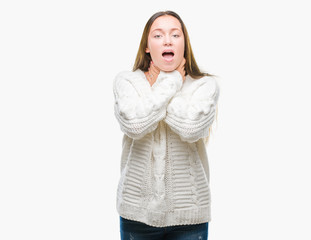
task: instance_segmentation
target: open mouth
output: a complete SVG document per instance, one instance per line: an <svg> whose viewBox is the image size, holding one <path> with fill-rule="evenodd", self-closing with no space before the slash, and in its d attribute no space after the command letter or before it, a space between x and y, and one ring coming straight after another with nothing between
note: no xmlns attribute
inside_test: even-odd
<svg viewBox="0 0 311 240"><path fill-rule="evenodd" d="M162 54L163 58L167 61L169 61L173 60L174 54L174 52L172 51L164 51Z"/></svg>

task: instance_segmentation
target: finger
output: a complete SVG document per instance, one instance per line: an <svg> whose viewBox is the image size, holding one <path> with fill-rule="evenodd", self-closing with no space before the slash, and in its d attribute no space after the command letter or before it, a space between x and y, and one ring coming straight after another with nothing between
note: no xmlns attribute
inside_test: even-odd
<svg viewBox="0 0 311 240"><path fill-rule="evenodd" d="M156 74L156 70L154 66L155 65L153 65L150 70L150 73L154 75Z"/></svg>
<svg viewBox="0 0 311 240"><path fill-rule="evenodd" d="M158 73L160 72L160 70L153 62L153 67L155 72Z"/></svg>
<svg viewBox="0 0 311 240"><path fill-rule="evenodd" d="M151 62L149 70L150 72L154 72L154 64Z"/></svg>
<svg viewBox="0 0 311 240"><path fill-rule="evenodd" d="M180 65L182 68L184 66L186 61L185 58L183 58Z"/></svg>
<svg viewBox="0 0 311 240"><path fill-rule="evenodd" d="M183 58L183 59L178 67L181 71L184 67L185 63L185 58Z"/></svg>
<svg viewBox="0 0 311 240"><path fill-rule="evenodd" d="M154 67L153 61L151 61L149 67L150 72Z"/></svg>
<svg viewBox="0 0 311 240"><path fill-rule="evenodd" d="M159 71L155 65L154 64L151 70L155 75L159 74L160 71Z"/></svg>

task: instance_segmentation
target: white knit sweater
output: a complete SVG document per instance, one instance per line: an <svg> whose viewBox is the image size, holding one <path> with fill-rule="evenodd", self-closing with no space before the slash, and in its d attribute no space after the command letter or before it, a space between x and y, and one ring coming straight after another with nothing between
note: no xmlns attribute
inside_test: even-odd
<svg viewBox="0 0 311 240"><path fill-rule="evenodd" d="M210 204L209 173L207 157L203 138L208 136L210 127L215 117L215 110L219 94L219 88L215 79L211 77L205 77L195 80L188 75L183 83L181 75L177 70L169 73L161 71L156 82L151 87L144 74L140 69L133 72L121 72L115 78L113 87L115 99L115 115L124 134L123 141L123 150L121 158L121 176L118 187L117 196L117 211L124 218L141 222L157 227L191 224L196 224L210 221Z"/></svg>

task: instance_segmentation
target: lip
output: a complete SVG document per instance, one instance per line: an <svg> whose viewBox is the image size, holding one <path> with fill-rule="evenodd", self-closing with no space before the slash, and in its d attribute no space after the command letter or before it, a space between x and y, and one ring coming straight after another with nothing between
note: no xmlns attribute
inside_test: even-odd
<svg viewBox="0 0 311 240"><path fill-rule="evenodd" d="M173 49L165 49L162 51L162 56L163 54L163 53L168 52L172 52L175 56L175 53Z"/></svg>
<svg viewBox="0 0 311 240"><path fill-rule="evenodd" d="M162 55L161 53L163 59L167 62L172 62L174 60L175 53L173 49L165 49L162 51ZM163 57L163 53L166 53L167 52L172 52L174 55L170 60L169 58L169 60Z"/></svg>

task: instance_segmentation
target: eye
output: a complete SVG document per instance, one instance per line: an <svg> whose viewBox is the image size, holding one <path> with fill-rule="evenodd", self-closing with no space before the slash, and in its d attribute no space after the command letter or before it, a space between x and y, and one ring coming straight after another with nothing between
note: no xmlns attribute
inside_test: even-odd
<svg viewBox="0 0 311 240"><path fill-rule="evenodd" d="M153 36L155 37L153 38L160 38L162 36L158 34L157 34Z"/></svg>
<svg viewBox="0 0 311 240"><path fill-rule="evenodd" d="M175 38L177 38L181 35L177 34L173 34L174 39Z"/></svg>

